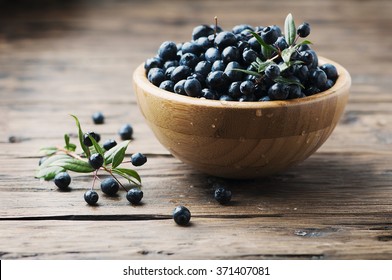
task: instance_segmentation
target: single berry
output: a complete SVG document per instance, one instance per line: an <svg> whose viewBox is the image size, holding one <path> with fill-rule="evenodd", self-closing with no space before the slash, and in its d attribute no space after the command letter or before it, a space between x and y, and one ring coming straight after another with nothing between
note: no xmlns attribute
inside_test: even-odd
<svg viewBox="0 0 392 280"><path fill-rule="evenodd" d="M89 158L89 163L91 166L92 167L97 170L98 169L103 165L104 161L104 159L101 154L97 153L93 153Z"/></svg>
<svg viewBox="0 0 392 280"><path fill-rule="evenodd" d="M177 55L177 47L176 43L170 41L166 41L162 43L158 50L158 55L163 61L174 60L176 59Z"/></svg>
<svg viewBox="0 0 392 280"><path fill-rule="evenodd" d="M118 182L111 177L104 179L101 183L101 188L102 192L110 196L111 196L115 195L118 191L119 190L119 186Z"/></svg>
<svg viewBox="0 0 392 280"><path fill-rule="evenodd" d="M186 66L190 68L190 69L194 69L194 68L200 60L198 56L192 53L186 53L182 55L179 61L179 65L182 66Z"/></svg>
<svg viewBox="0 0 392 280"><path fill-rule="evenodd" d="M67 189L71 182L71 178L69 174L66 172L60 172L55 176L54 181L55 185L60 189Z"/></svg>
<svg viewBox="0 0 392 280"><path fill-rule="evenodd" d="M279 48L280 51L284 51L283 50L288 48L289 46L285 38L286 37L281 36L276 40L275 45L278 49Z"/></svg>
<svg viewBox="0 0 392 280"><path fill-rule="evenodd" d="M210 35L214 34L214 29L211 27L207 25L199 25L194 28L192 32L192 39L195 40L199 39L201 37L207 37Z"/></svg>
<svg viewBox="0 0 392 280"><path fill-rule="evenodd" d="M144 66L146 73L148 73L150 69L155 68L161 68L163 66L163 62L161 58L157 57L152 57L154 58L150 58L145 61L145 65Z"/></svg>
<svg viewBox="0 0 392 280"><path fill-rule="evenodd" d="M306 22L302 23L302 24L298 26L297 30L297 34L301 37L303 38L308 36L310 33L310 25L307 23Z"/></svg>
<svg viewBox="0 0 392 280"><path fill-rule="evenodd" d="M194 71L194 73L198 73L206 77L211 70L212 64L211 62L207 61L201 61L195 66Z"/></svg>
<svg viewBox="0 0 392 280"><path fill-rule="evenodd" d="M237 48L238 47L233 46L229 46L224 49L223 50L221 55L224 63L227 64L232 61L238 61L239 57L239 52Z"/></svg>
<svg viewBox="0 0 392 280"><path fill-rule="evenodd" d="M243 81L240 85L240 91L242 94L247 96L253 94L255 90L255 85L252 81L246 80L248 81Z"/></svg>
<svg viewBox="0 0 392 280"><path fill-rule="evenodd" d="M167 91L174 92L174 82L170 80L166 80L162 82L159 86L159 88Z"/></svg>
<svg viewBox="0 0 392 280"><path fill-rule="evenodd" d="M173 214L173 218L175 222L179 225L184 226L188 224L191 218L191 214L189 210L189 209L184 206L178 206L174 209Z"/></svg>
<svg viewBox="0 0 392 280"><path fill-rule="evenodd" d="M221 60L221 54L219 50L213 47L212 47L208 49L207 50L205 53L205 60L210 62L212 63L218 60Z"/></svg>
<svg viewBox="0 0 392 280"><path fill-rule="evenodd" d="M231 32L224 31L217 34L214 41L216 46L218 47L218 49L222 51L225 48L229 46L233 46L236 44L237 40L236 36Z"/></svg>
<svg viewBox="0 0 392 280"><path fill-rule="evenodd" d="M129 202L133 204L137 204L140 203L140 202L143 197L143 191L142 191L138 188L132 188L127 192L126 197Z"/></svg>
<svg viewBox="0 0 392 280"><path fill-rule="evenodd" d="M88 132L90 133L85 133L83 136L83 143L87 146L89 147L93 145L93 144L89 136L90 136L97 142L99 142L101 138L99 134L94 132Z"/></svg>
<svg viewBox="0 0 392 280"><path fill-rule="evenodd" d="M165 79L165 75L164 71L160 68L151 68L148 72L147 77L150 82L156 86L159 86L161 82L163 82Z"/></svg>
<svg viewBox="0 0 392 280"><path fill-rule="evenodd" d="M178 81L174 86L174 92L181 95L187 95L184 88L184 85L186 81L186 79L185 79Z"/></svg>
<svg viewBox="0 0 392 280"><path fill-rule="evenodd" d="M269 79L273 80L277 78L280 74L280 69L278 65L276 64L270 64L265 70L265 74Z"/></svg>
<svg viewBox="0 0 392 280"><path fill-rule="evenodd" d="M104 116L102 112L95 112L94 114L93 112L92 119L95 125L96 124L103 124L104 122Z"/></svg>
<svg viewBox="0 0 392 280"><path fill-rule="evenodd" d="M289 89L287 85L279 82L274 84L269 88L268 93L268 95L271 100L286 100L289 94Z"/></svg>
<svg viewBox="0 0 392 280"><path fill-rule="evenodd" d="M327 63L321 66L320 65L320 69L324 71L326 74L328 79L335 81L338 77L338 73L336 67L334 65Z"/></svg>
<svg viewBox="0 0 392 280"><path fill-rule="evenodd" d="M124 124L124 125L120 127L119 132L118 132L122 140L128 140L132 139L133 131L133 129L131 125L129 124Z"/></svg>
<svg viewBox="0 0 392 280"><path fill-rule="evenodd" d="M97 192L93 190L89 190L84 193L84 200L90 205L95 205L97 202L99 198L99 196Z"/></svg>
<svg viewBox="0 0 392 280"><path fill-rule="evenodd" d="M250 64L255 61L258 56L257 52L252 49L247 49L242 53L242 57L244 61L245 62L249 64Z"/></svg>
<svg viewBox="0 0 392 280"><path fill-rule="evenodd" d="M185 79L189 76L191 75L192 71L189 67L184 65L180 65L173 70L171 74L171 80L175 83L179 82L181 80Z"/></svg>
<svg viewBox="0 0 392 280"><path fill-rule="evenodd" d="M266 27L262 30L261 37L266 44L271 45L275 43L279 36L279 34L276 28L271 27L273 26L270 26Z"/></svg>
<svg viewBox="0 0 392 280"><path fill-rule="evenodd" d="M319 68L317 68L317 69L311 72L310 75L310 80L312 84L313 85L318 88L320 89L324 88L326 83L328 79L326 73L322 70Z"/></svg>
<svg viewBox="0 0 392 280"><path fill-rule="evenodd" d="M103 144L103 148L107 151L116 146L117 144L117 142L116 141L112 139L110 139L106 140Z"/></svg>
<svg viewBox="0 0 392 280"><path fill-rule="evenodd" d="M231 81L238 81L242 80L243 76L243 72L237 70L242 68L240 64L236 61L232 61L228 63L224 71Z"/></svg>
<svg viewBox="0 0 392 280"><path fill-rule="evenodd" d="M207 76L206 81L207 84L210 89L217 90L221 90L223 91L228 88L230 84L230 80L226 74L222 71L213 71Z"/></svg>
<svg viewBox="0 0 392 280"><path fill-rule="evenodd" d="M219 202L221 204L225 204L229 203L232 197L232 194L230 190L228 190L224 187L220 187L222 186L215 188L214 196L215 200Z"/></svg>
<svg viewBox="0 0 392 280"><path fill-rule="evenodd" d="M131 156L131 163L135 166L141 166L147 162L147 157L141 153L136 153Z"/></svg>
<svg viewBox="0 0 392 280"><path fill-rule="evenodd" d="M192 79L188 79L186 80L184 85L184 89L187 95L193 97L200 97L202 93L202 91L201 93L202 87L200 83L197 79L193 78Z"/></svg>

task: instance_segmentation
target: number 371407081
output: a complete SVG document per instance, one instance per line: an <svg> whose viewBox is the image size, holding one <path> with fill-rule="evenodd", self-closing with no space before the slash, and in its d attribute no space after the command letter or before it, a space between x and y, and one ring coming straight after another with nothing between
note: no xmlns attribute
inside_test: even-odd
<svg viewBox="0 0 392 280"><path fill-rule="evenodd" d="M217 275L257 275L261 276L263 275L268 276L270 275L269 268L267 267L227 267L221 266L223 267L217 267L216 272Z"/></svg>

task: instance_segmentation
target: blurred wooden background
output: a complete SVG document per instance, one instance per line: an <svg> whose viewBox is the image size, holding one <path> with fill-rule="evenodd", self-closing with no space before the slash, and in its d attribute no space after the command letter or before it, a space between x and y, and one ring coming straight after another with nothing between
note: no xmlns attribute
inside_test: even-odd
<svg viewBox="0 0 392 280"><path fill-rule="evenodd" d="M119 1L21 1L1 1L0 8L0 258L7 259L237 259L392 259L392 66L392 36L392 2L385 0L365 1L357 0L245 1ZM353 81L352 92L345 115L331 137L319 151L302 164L275 176L253 181L224 181L233 193L233 203L227 206L218 205L213 199L211 185L216 179L196 172L172 157L155 139L138 110L132 87L132 71L146 59L154 55L162 41L171 40L178 42L190 40L193 26L212 23L214 16L218 16L220 25L227 30L240 23L255 25L283 24L284 18L290 11L298 24L305 20L311 24L312 32L309 38L318 54L339 62L350 71ZM76 133L71 113L79 116L84 130L95 130L105 138L118 138L117 131L123 123L131 123L135 129L134 140L128 150L129 154L139 150L148 156L148 163L137 169L142 177L145 197L143 205L135 207L129 205L123 194L113 198L101 197L99 207L87 207L82 196L91 183L91 176L73 174L72 192L59 192L52 182L41 182L33 177L40 157L38 152L41 147L62 144L63 133ZM172 209L179 204L187 205L193 214L191 226L182 228L175 225L170 216ZM90 115L99 109L106 115L106 124L94 127Z"/></svg>

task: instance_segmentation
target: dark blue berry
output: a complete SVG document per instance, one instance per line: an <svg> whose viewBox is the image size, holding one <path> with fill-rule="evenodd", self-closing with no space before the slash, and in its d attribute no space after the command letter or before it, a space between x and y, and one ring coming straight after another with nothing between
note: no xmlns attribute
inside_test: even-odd
<svg viewBox="0 0 392 280"><path fill-rule="evenodd" d="M218 71L224 71L226 67L225 62L224 64L223 60L218 60L214 61L211 68L211 72Z"/></svg>
<svg viewBox="0 0 392 280"><path fill-rule="evenodd" d="M199 38L194 42L201 50L205 52L208 48L213 47L213 42L212 42L206 37L201 37Z"/></svg>
<svg viewBox="0 0 392 280"><path fill-rule="evenodd" d="M260 36L266 44L271 45L275 43L279 36L279 34L276 28L272 27L273 26L268 26L263 29Z"/></svg>
<svg viewBox="0 0 392 280"><path fill-rule="evenodd" d="M92 168L97 169L98 169L103 166L104 160L104 159L101 154L97 153L95 153L90 156L88 161Z"/></svg>
<svg viewBox="0 0 392 280"><path fill-rule="evenodd" d="M129 190L126 195L127 200L132 204L136 204L140 203L140 202L143 197L143 191L142 191L138 188L133 188Z"/></svg>
<svg viewBox="0 0 392 280"><path fill-rule="evenodd" d="M279 82L274 84L269 88L268 93L268 95L271 100L286 100L289 94L289 89L287 85Z"/></svg>
<svg viewBox="0 0 392 280"><path fill-rule="evenodd" d="M117 144L117 142L116 141L112 139L110 139L106 140L103 144L103 148L107 151L116 146Z"/></svg>
<svg viewBox="0 0 392 280"><path fill-rule="evenodd" d="M176 43L170 41L166 41L162 43L158 50L158 55L162 60L166 61L171 60L175 60L177 56L177 47Z"/></svg>
<svg viewBox="0 0 392 280"><path fill-rule="evenodd" d="M224 73L228 76L231 81L238 81L242 80L243 76L243 72L237 70L242 68L240 64L236 61L233 61L228 63L224 71Z"/></svg>
<svg viewBox="0 0 392 280"><path fill-rule="evenodd" d="M207 37L210 35L214 34L214 29L211 27L207 25L199 25L194 28L192 32L192 39L195 40L201 37Z"/></svg>
<svg viewBox="0 0 392 280"><path fill-rule="evenodd" d="M232 195L231 191L226 189L225 187L220 186L216 188L214 192L214 197L216 201L217 201L221 204L225 204L229 203L232 197Z"/></svg>
<svg viewBox="0 0 392 280"><path fill-rule="evenodd" d="M290 86L289 84L289 92L288 99L294 99L298 98L303 97L303 96L300 86L295 84L291 84Z"/></svg>
<svg viewBox="0 0 392 280"><path fill-rule="evenodd" d="M171 78L172 73L177 66L171 66L167 68L166 67L165 74L165 78L166 80L170 80Z"/></svg>
<svg viewBox="0 0 392 280"><path fill-rule="evenodd" d="M255 89L255 85L252 81L246 80L248 81L243 81L240 85L240 90L243 95L250 95L254 93Z"/></svg>
<svg viewBox="0 0 392 280"><path fill-rule="evenodd" d="M300 52L299 53L297 59L304 62L306 66L307 65L311 65L313 62L314 57L312 53L309 51L302 51Z"/></svg>
<svg viewBox="0 0 392 280"><path fill-rule="evenodd" d="M213 71L208 75L206 80L207 84L210 89L218 90L222 90L223 91L229 87L230 80L229 79L226 74L222 71Z"/></svg>
<svg viewBox="0 0 392 280"><path fill-rule="evenodd" d="M251 37L248 41L248 43L251 49L255 51L256 53L260 53L261 51L261 46L255 37Z"/></svg>
<svg viewBox="0 0 392 280"><path fill-rule="evenodd" d="M298 36L303 38L306 37L310 34L310 25L307 23L306 22L302 23L302 24L298 26L297 30L297 34L300 35Z"/></svg>
<svg viewBox="0 0 392 280"><path fill-rule="evenodd" d="M282 51L287 48L289 47L289 46L285 38L286 37L281 36L276 40L275 45L278 49L279 48L280 51Z"/></svg>
<svg viewBox="0 0 392 280"><path fill-rule="evenodd" d="M154 58L150 58L145 61L145 65L144 66L146 73L148 73L150 69L155 68L161 68L163 65L163 60L161 58L157 57L152 57Z"/></svg>
<svg viewBox="0 0 392 280"><path fill-rule="evenodd" d="M231 83L229 89L228 88L228 93L232 98L237 99L242 95L241 91L240 90L240 86L241 82L240 81L236 81L236 82Z"/></svg>
<svg viewBox="0 0 392 280"><path fill-rule="evenodd" d="M159 88L167 91L174 92L174 82L170 80L166 80L162 82L159 86Z"/></svg>
<svg viewBox="0 0 392 280"><path fill-rule="evenodd" d="M280 74L280 69L278 65L276 64L270 64L265 70L265 74L269 79L273 80L277 78Z"/></svg>
<svg viewBox="0 0 392 280"><path fill-rule="evenodd" d="M129 124L125 124L120 127L119 132L118 132L122 140L128 140L132 139L133 131L133 129L131 125Z"/></svg>
<svg viewBox="0 0 392 280"><path fill-rule="evenodd" d="M207 88L203 88L205 89L202 89L202 96L203 98L212 100L216 99L217 93L213 90Z"/></svg>
<svg viewBox="0 0 392 280"><path fill-rule="evenodd" d="M165 75L164 71L160 68L151 68L148 72L148 73L147 77L150 82L156 86L159 86L161 82L165 80Z"/></svg>
<svg viewBox="0 0 392 280"><path fill-rule="evenodd" d="M54 182L57 187L62 190L67 189L71 182L71 178L69 174L66 172L61 172L55 175Z"/></svg>
<svg viewBox="0 0 392 280"><path fill-rule="evenodd" d="M173 211L173 218L176 223L181 226L186 226L189 222L191 218L191 214L189 210L189 209L184 206L177 206Z"/></svg>
<svg viewBox="0 0 392 280"><path fill-rule="evenodd" d="M84 193L84 200L90 205L95 205L97 202L99 198L99 196L97 192L93 190L89 190Z"/></svg>
<svg viewBox="0 0 392 280"><path fill-rule="evenodd" d="M180 66L187 66L191 69L192 69L196 66L199 61L199 57L196 55L192 53L186 53L181 56L179 63Z"/></svg>
<svg viewBox="0 0 392 280"><path fill-rule="evenodd" d="M324 88L326 83L328 79L326 73L322 70L320 68L316 68L318 69L311 71L310 76L310 78L311 84L320 89Z"/></svg>
<svg viewBox="0 0 392 280"><path fill-rule="evenodd" d="M171 76L171 80L175 83L179 82L181 80L185 79L189 76L191 75L192 71L188 66L182 65L177 67L172 71Z"/></svg>
<svg viewBox="0 0 392 280"><path fill-rule="evenodd" d="M170 61L166 61L163 66L163 69L167 69L171 67L175 67L179 66L179 62L176 60L168 60ZM166 76L166 72L165 70L165 74Z"/></svg>
<svg viewBox="0 0 392 280"><path fill-rule="evenodd" d="M90 136L97 142L99 142L101 138L99 134L94 132L88 132L83 135L83 141L84 145L86 145L88 147L92 146L93 144L89 136Z"/></svg>
<svg viewBox="0 0 392 280"><path fill-rule="evenodd" d="M309 74L309 70L307 66L303 64L293 65L294 73L294 74L299 80L302 84L306 84L304 83L308 80Z"/></svg>
<svg viewBox="0 0 392 280"><path fill-rule="evenodd" d="M236 45L237 40L235 35L231 32L223 31L219 33L216 36L214 41L216 46L218 47L218 49L222 51L225 48L229 46L233 46Z"/></svg>
<svg viewBox="0 0 392 280"><path fill-rule="evenodd" d="M102 192L110 196L111 196L115 195L118 191L119 190L119 186L118 182L114 179L110 177L105 179L101 182L101 188Z"/></svg>
<svg viewBox="0 0 392 280"><path fill-rule="evenodd" d="M200 55L202 53L203 49L198 45L194 42L185 42L182 46L182 54L191 53L196 55Z"/></svg>
<svg viewBox="0 0 392 280"><path fill-rule="evenodd" d="M104 116L102 112L95 112L94 114L93 112L92 119L95 125L96 124L103 124L104 122Z"/></svg>
<svg viewBox="0 0 392 280"><path fill-rule="evenodd" d="M326 74L328 79L335 81L338 77L338 73L336 67L334 65L327 63L321 66L320 65L320 69L324 71Z"/></svg>
<svg viewBox="0 0 392 280"><path fill-rule="evenodd" d="M236 34L240 34L242 32L246 30L254 31L254 28L251 26L247 24L239 24L241 25L237 25L232 28L232 33Z"/></svg>
<svg viewBox="0 0 392 280"><path fill-rule="evenodd" d="M210 62L212 63L218 60L221 60L221 54L219 50L213 47L212 47L208 49L207 50L205 53L205 60Z"/></svg>
<svg viewBox="0 0 392 280"><path fill-rule="evenodd" d="M255 61L258 56L257 52L252 49L246 49L243 53L242 55L243 61L249 64Z"/></svg>
<svg viewBox="0 0 392 280"><path fill-rule="evenodd" d="M194 71L195 73L199 73L205 77L207 77L208 73L211 71L212 63L204 60L205 61L201 61L195 66Z"/></svg>
<svg viewBox="0 0 392 280"><path fill-rule="evenodd" d="M140 153L136 153L131 156L131 163L135 166L140 166L144 165L147 161L147 157L143 154L139 152Z"/></svg>
<svg viewBox="0 0 392 280"><path fill-rule="evenodd" d="M200 97L202 93L202 91L201 93L202 87L200 83L197 79L193 78L185 80L184 89L187 95L193 97Z"/></svg>
<svg viewBox="0 0 392 280"><path fill-rule="evenodd" d="M224 63L227 64L232 61L238 61L239 57L239 53L238 49L234 46L229 46L224 49L223 50L221 55Z"/></svg>
<svg viewBox="0 0 392 280"><path fill-rule="evenodd" d="M174 92L181 95L187 95L185 91L184 87L186 80L187 79L185 79L178 81L174 86Z"/></svg>

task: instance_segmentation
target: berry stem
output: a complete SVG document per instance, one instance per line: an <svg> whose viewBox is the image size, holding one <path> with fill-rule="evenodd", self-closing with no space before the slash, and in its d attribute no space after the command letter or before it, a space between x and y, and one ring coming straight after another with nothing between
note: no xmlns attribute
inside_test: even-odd
<svg viewBox="0 0 392 280"><path fill-rule="evenodd" d="M126 192L128 191L120 181L116 178L111 169L109 169L105 167L104 166L104 170L108 172L117 182Z"/></svg>
<svg viewBox="0 0 392 280"><path fill-rule="evenodd" d="M215 38L217 33L218 23L218 18L216 15L214 18L215 25L214 28L214 40Z"/></svg>
<svg viewBox="0 0 392 280"><path fill-rule="evenodd" d="M95 185L96 179L98 178L97 173L98 175L98 171L100 169L95 170L93 177L93 181L91 189L92 191Z"/></svg>

